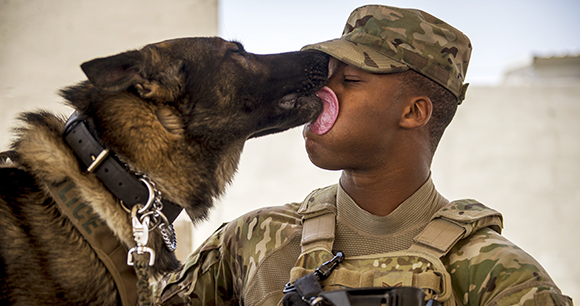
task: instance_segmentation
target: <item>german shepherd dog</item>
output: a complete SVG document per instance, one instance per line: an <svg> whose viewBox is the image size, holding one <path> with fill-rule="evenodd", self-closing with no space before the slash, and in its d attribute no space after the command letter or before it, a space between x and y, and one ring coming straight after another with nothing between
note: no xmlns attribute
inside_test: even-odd
<svg viewBox="0 0 580 306"><path fill-rule="evenodd" d="M235 172L246 139L282 131L315 120L322 110L322 103L315 94L326 82L328 57L320 53L305 52L259 55L246 52L240 43L226 41L220 38L182 38L148 45L141 49L89 61L80 66L89 80L61 90L61 95L76 112L65 126L66 118L44 111L22 113L10 151L0 154L0 305L121 305L119 285L95 249L86 240L81 230L93 231L100 225L107 227L122 247L121 261L126 260L127 249L137 247L128 202L150 203L152 198L157 206L179 208L164 214L172 220L183 207L194 222L204 219L215 198L222 194ZM147 246L156 253L152 273L155 277L180 266L160 231L152 230ZM136 180L146 195L141 198L114 189L129 185ZM58 203L57 197L75 209L72 213L83 225L78 227ZM126 180L107 177L110 172L131 177ZM90 142L99 149L88 154L84 145ZM71 188L76 190L75 198L66 194Z"/></svg>

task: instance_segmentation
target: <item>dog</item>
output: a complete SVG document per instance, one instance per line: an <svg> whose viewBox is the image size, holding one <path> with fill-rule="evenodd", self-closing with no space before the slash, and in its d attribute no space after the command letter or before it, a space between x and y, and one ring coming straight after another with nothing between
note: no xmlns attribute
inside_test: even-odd
<svg viewBox="0 0 580 306"><path fill-rule="evenodd" d="M328 57L318 52L292 52L279 54L259 55L245 51L242 44L217 38L198 37L168 40L111 56L92 60L80 65L88 80L61 90L60 94L76 113L64 125L67 118L42 110L22 113L10 150L0 155L0 305L122 305L121 286L98 251L89 243L83 230L92 233L104 226L123 249L110 257L125 260L127 250L155 254L152 276L158 276L181 266L169 247L173 241L163 236L169 231L134 229L145 224L145 218L162 226L184 209L194 223L205 219L216 197L220 196L234 175L246 140L278 132L313 121L322 111L322 103L315 93L324 86L328 72ZM129 184L124 182L137 182L146 195L134 197L113 190ZM106 176L114 167L126 180L107 185ZM157 208L147 216L135 213L152 203ZM99 149L88 157L84 147L88 142ZM127 204L133 200L140 202L136 210ZM138 239L149 239L145 246ZM66 213L68 204L74 211ZM58 200L68 203L59 207Z"/></svg>

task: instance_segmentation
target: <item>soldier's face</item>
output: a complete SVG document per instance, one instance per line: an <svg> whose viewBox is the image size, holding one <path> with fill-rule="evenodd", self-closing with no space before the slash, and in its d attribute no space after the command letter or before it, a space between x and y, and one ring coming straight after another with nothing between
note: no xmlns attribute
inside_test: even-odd
<svg viewBox="0 0 580 306"><path fill-rule="evenodd" d="M389 158L396 132L400 128L399 123L403 108L402 100L398 97L400 78L399 74L373 74L351 66L332 58L329 64L330 75L327 86L335 92L339 102L339 114L333 127L327 133L320 135L313 132L307 124L304 129L305 145L311 161L316 165L322 168L332 170L356 170L371 169L379 166Z"/></svg>

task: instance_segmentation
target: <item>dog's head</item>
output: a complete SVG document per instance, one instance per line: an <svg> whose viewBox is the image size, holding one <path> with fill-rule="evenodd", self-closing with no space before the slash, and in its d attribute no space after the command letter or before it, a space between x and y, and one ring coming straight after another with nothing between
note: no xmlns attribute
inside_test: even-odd
<svg viewBox="0 0 580 306"><path fill-rule="evenodd" d="M326 82L328 57L322 53L300 52L266 55L258 55L246 52L240 43L226 41L219 38L186 38L166 41L150 45L138 51L130 51L109 57L96 59L85 63L81 66L92 85L104 91L111 92L129 91L143 99L170 106L180 113L183 126L187 127L187 133L192 137L207 139L214 137L221 142L237 139L261 136L295 127L315 119L322 109L319 99L313 95Z"/></svg>
<svg viewBox="0 0 580 306"><path fill-rule="evenodd" d="M322 110L322 102L313 94L324 86L328 72L328 57L318 52L297 52L267 55L258 55L246 52L241 44L216 38L186 38L166 41L146 46L142 49L86 62L81 66L90 81L62 90L62 94L74 108L92 119L97 135L134 170L148 174L170 200L186 208L193 220L205 216L213 198L222 193L225 186L232 178L245 140L285 130L314 120Z"/></svg>

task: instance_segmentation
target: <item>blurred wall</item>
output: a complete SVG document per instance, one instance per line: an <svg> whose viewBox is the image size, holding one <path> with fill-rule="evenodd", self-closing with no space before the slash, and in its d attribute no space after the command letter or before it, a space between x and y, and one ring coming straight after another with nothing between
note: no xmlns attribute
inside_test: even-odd
<svg viewBox="0 0 580 306"><path fill-rule="evenodd" d="M505 86L468 88L467 98L459 108L456 116L443 137L441 145L437 152L432 170L436 186L448 199L473 198L503 213L504 219L504 235L529 253L543 265L563 291L577 300L580 300L580 262L576 259L580 253L580 231L577 227L580 221L580 147L580 79L573 84L569 82L560 82L567 85Z"/></svg>
<svg viewBox="0 0 580 306"><path fill-rule="evenodd" d="M141 47L146 44L176 37L191 36L216 36L218 32L217 0L166 1L138 0L102 0L98 1L76 0L45 1L39 0L17 1L3 0L0 4L0 125L0 148L7 148L10 139L5 132L14 122L15 113L40 107L66 112L71 112L59 104L61 100L55 93L60 88L86 79L78 65L87 60Z"/></svg>
<svg viewBox="0 0 580 306"><path fill-rule="evenodd" d="M62 100L56 93L58 89L86 79L79 66L84 61L142 47L147 44L172 38L192 36L218 36L218 0L163 1L145 0L67 0L51 1L35 0L19 1L1 0L0 5L0 150L7 150L11 139L10 128L17 124L15 118L19 112L41 108L68 115L73 111L61 104ZM191 250L191 224L183 215L175 225L179 234L178 257L184 259Z"/></svg>

